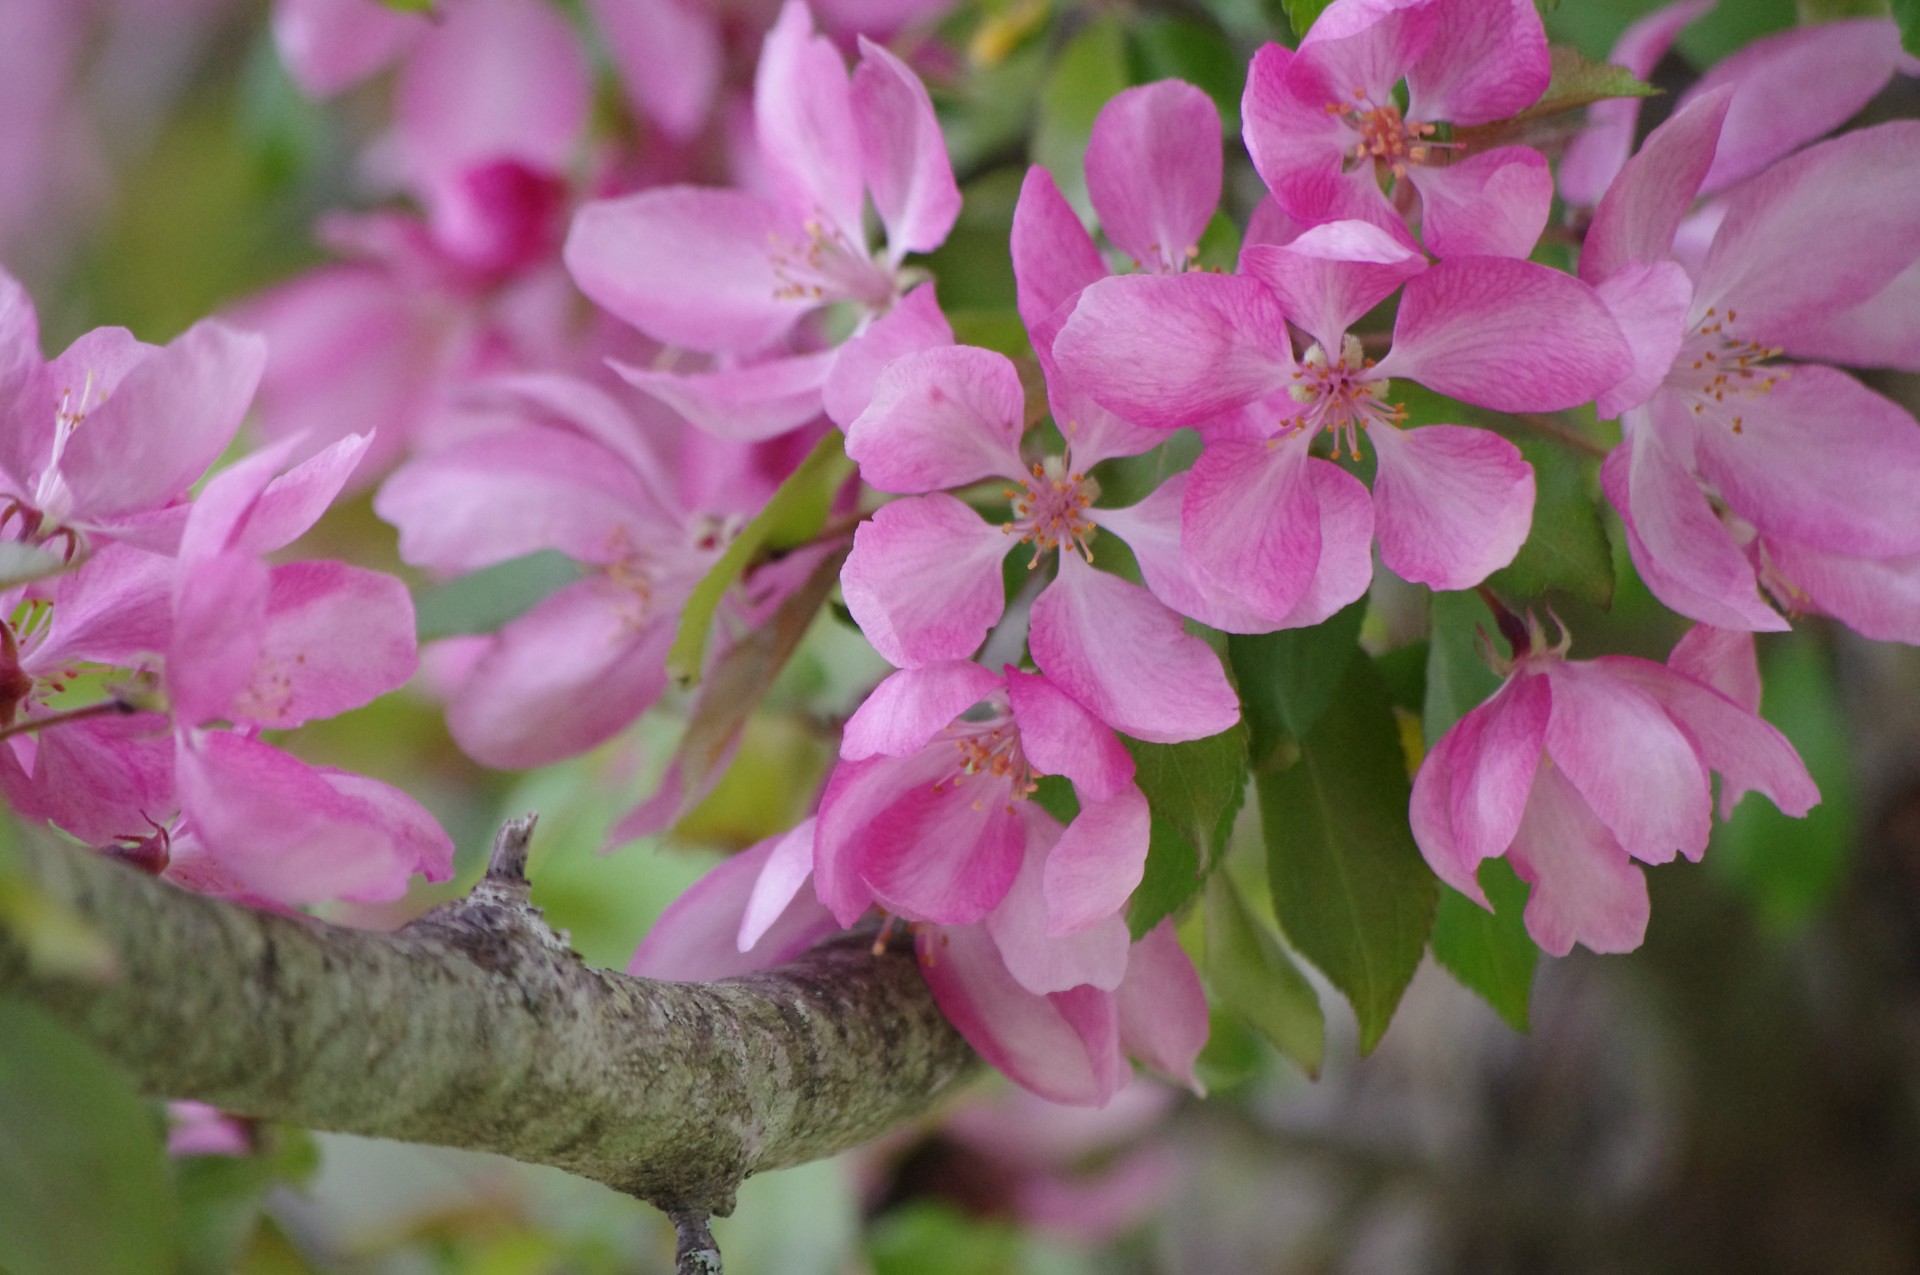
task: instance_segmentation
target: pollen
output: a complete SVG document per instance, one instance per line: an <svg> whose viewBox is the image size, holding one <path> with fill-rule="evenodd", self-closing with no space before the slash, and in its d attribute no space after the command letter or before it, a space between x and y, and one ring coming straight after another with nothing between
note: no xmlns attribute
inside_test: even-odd
<svg viewBox="0 0 1920 1275"><path fill-rule="evenodd" d="M1359 339L1348 333L1343 340L1340 358L1333 361L1318 343L1309 348L1293 375L1293 383L1288 388L1289 397L1303 406L1295 428L1327 431L1334 439L1333 459L1340 459L1343 445L1356 461L1363 458L1359 443L1359 432L1375 425L1396 426L1405 419L1405 410L1384 400L1392 383L1369 375L1376 362L1366 357Z"/></svg>
<svg viewBox="0 0 1920 1275"><path fill-rule="evenodd" d="M1032 465L1030 475L1018 489L1006 489L1014 518L1003 525L1003 531L1036 546L1028 569L1036 568L1048 549L1077 552L1090 564L1093 560L1091 542L1097 528L1088 513L1099 494L1098 484L1084 473L1073 470L1067 457L1053 456Z"/></svg>

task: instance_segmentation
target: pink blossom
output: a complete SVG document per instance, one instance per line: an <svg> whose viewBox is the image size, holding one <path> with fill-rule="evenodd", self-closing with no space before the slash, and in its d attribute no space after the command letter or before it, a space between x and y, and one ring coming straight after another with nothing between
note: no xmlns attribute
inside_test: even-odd
<svg viewBox="0 0 1920 1275"><path fill-rule="evenodd" d="M886 312L906 288L901 266L908 253L929 251L943 242L959 210L959 196L931 104L918 78L890 52L862 38L860 63L851 76L834 45L816 34L803 0L790 0L767 39L756 80L754 116L771 191L767 194L677 185L587 205L577 216L564 255L581 290L605 308L666 344L730 357L703 380L632 369L634 383L663 396L698 423L722 426L744 409L758 422L731 437L766 438L818 414L820 390L833 366L830 352L793 352L784 342L801 318L832 302L853 301L868 319ZM870 256L862 218L869 195L886 234L883 252Z"/></svg>
<svg viewBox="0 0 1920 1275"><path fill-rule="evenodd" d="M1626 656L1569 662L1565 642L1549 648L1538 625L1530 625L1528 640L1505 668L1506 682L1490 700L1469 712L1430 751L1415 779L1411 808L1412 831L1429 864L1441 879L1484 907L1489 906L1475 876L1481 860L1503 855L1532 887L1524 915L1528 932L1547 952L1564 956L1576 941L1598 952L1630 951L1641 943L1649 914L1645 880L1633 862L1666 863L1678 854L1697 861L1707 847L1712 801L1709 771L1720 772L1722 817L1747 790L1759 790L1790 816L1802 816L1819 795L1789 742L1756 714L1758 690L1750 637L1697 628L1679 643L1666 666Z"/></svg>
<svg viewBox="0 0 1920 1275"><path fill-rule="evenodd" d="M1425 246L1438 256L1481 255L1525 257L1549 216L1553 187L1545 158L1524 146L1509 146L1467 155L1439 136L1440 125L1475 126L1511 117L1534 103L1550 82L1546 36L1531 0L1338 0L1323 11L1294 51L1271 43L1255 54L1242 104L1246 145L1263 179L1288 214L1307 222L1313 210L1298 201L1301 180L1338 178L1368 205L1362 219L1383 225L1411 212L1416 191ZM1403 78L1407 93L1404 111L1394 93ZM1393 181L1392 197L1381 191L1381 180Z"/></svg>
<svg viewBox="0 0 1920 1275"><path fill-rule="evenodd" d="M1055 344L1055 354L1073 381L1122 417L1165 430L1240 416L1231 428L1213 428L1185 489L1181 548L1194 573L1253 613L1262 629L1316 622L1330 612L1308 605L1328 554L1345 563L1376 529L1386 565L1405 578L1448 590L1469 587L1512 558L1530 526L1532 473L1511 444L1486 431L1446 424L1402 431L1389 382L1399 376L1468 402L1504 411L1558 410L1584 401L1619 379L1630 363L1619 329L1592 290L1553 270L1502 257L1457 257L1433 266L1394 235L1367 222L1348 220L1317 225L1286 244L1246 248L1243 275L1113 278L1087 287ZM1358 485L1308 450L1323 431L1356 456L1362 432L1372 436L1378 461L1371 520L1358 510ZM1348 327L1397 289L1403 289L1391 349L1374 361ZM1288 319L1312 338L1304 356L1295 360ZM1365 587L1365 570L1346 582L1348 601Z"/></svg>
<svg viewBox="0 0 1920 1275"><path fill-rule="evenodd" d="M1080 702L1048 679L1008 668L999 676L977 665L951 661L897 672L881 684L848 724L839 764L822 798L816 849L816 889L842 924L850 924L875 903L909 920L965 924L988 918L1001 944L1019 949L1009 960L1032 959L1023 970L1034 983L1055 983L1069 967L1081 974L1061 986L1097 979L1110 989L1124 964L1124 925L1117 916L1144 872L1148 840L1147 801L1133 781L1133 762L1115 736ZM1039 775L1069 777L1081 802L1080 814L1053 843L1037 846L1030 802ZM1078 935L1069 952L1057 945Z"/></svg>
<svg viewBox="0 0 1920 1275"><path fill-rule="evenodd" d="M558 550L590 569L586 577L560 589L486 639L468 643L451 695L448 726L464 751L485 764L507 769L530 768L580 753L614 736L656 700L666 686L665 659L684 601L720 553L727 535L720 519L683 513L670 477L625 406L592 385L557 376L524 376L499 383L499 398L517 423L412 461L394 474L377 494L376 511L401 529L401 554L408 561L444 574L472 571L542 550Z"/></svg>
<svg viewBox="0 0 1920 1275"><path fill-rule="evenodd" d="M1684 108L1652 135L1602 199L1582 255L1580 270L1614 309L1634 348L1634 371L1600 400L1601 415L1622 414L1623 442L1602 469L1605 489L1625 521L1634 561L1654 593L1678 611L1724 627L1775 629L1786 627L1761 592L1791 611L1832 610L1867 633L1913 640L1920 635L1910 564L1920 552L1920 515L1911 496L1920 480L1920 427L1906 410L1829 366L1773 362L1802 350L1838 353L1863 311L1891 320L1848 363L1920 356L1920 327L1884 308L1920 255L1920 126L1903 122L1866 129L1809 147L1750 179L1724 200L1725 211L1694 278L1670 258L1675 232L1712 162L1734 90L1723 89Z"/></svg>
<svg viewBox="0 0 1920 1275"><path fill-rule="evenodd" d="M1145 589L1093 568L1095 530L1116 520L1095 505L1100 489L1085 471L1106 457L1142 450L1157 440L1094 406L1084 417L1066 415L1055 401L1069 442L1065 453L1027 464L1020 453L1026 399L1015 368L1006 357L984 349L950 345L895 359L878 379L868 407L847 429L847 449L869 484L889 492L928 493L886 505L859 528L841 580L849 608L878 652L904 669L971 656L1005 611L1000 563L1017 544L1032 544L1034 568L1048 551L1058 551L1058 572L1033 601L1031 644L1039 667L1109 725L1140 738L1168 742L1216 733L1237 721L1238 704L1211 649L1181 631L1178 617ZM1011 519L996 527L944 491L989 478L1006 480ZM1151 538L1153 517L1168 512L1162 503L1118 511L1117 525Z"/></svg>

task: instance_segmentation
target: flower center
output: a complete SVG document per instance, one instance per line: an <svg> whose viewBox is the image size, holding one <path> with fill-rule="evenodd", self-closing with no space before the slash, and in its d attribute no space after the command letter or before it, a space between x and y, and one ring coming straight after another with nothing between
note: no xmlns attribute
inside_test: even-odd
<svg viewBox="0 0 1920 1275"><path fill-rule="evenodd" d="M798 245L770 235L769 256L778 283L773 295L778 300L799 300L820 304L849 299L877 312L887 310L899 290L893 273L867 254L863 246L852 242L840 228L815 216L804 223L805 239Z"/></svg>
<svg viewBox="0 0 1920 1275"><path fill-rule="evenodd" d="M1020 734L1009 710L1003 705L995 705L991 714L979 720L958 719L944 732L957 751L959 760L955 769L935 785L935 789L958 787L972 777L981 776L1007 783L1011 800L1024 800L1037 790L1036 775L1020 747Z"/></svg>
<svg viewBox="0 0 1920 1275"><path fill-rule="evenodd" d="M1316 431L1324 429L1334 436L1333 459L1340 458L1343 443L1356 461L1362 458L1358 440L1360 430L1376 424L1395 426L1406 416L1403 409L1384 401L1391 382L1370 375L1375 361L1365 356L1359 339L1349 333L1343 338L1341 358L1332 361L1317 342L1310 347L1292 374L1293 382L1288 388L1289 396L1303 407L1294 427Z"/></svg>
<svg viewBox="0 0 1920 1275"><path fill-rule="evenodd" d="M1755 341L1741 341L1729 329L1738 313L1730 308L1723 316L1711 306L1693 330L1687 334L1667 384L1689 402L1693 414L1723 416L1735 434L1743 433L1743 418L1738 412L1740 402L1766 394L1791 373L1768 364L1783 352L1780 347L1769 347Z"/></svg>
<svg viewBox="0 0 1920 1275"><path fill-rule="evenodd" d="M1450 149L1450 144L1431 141L1438 128L1434 123L1405 121L1399 107L1393 104L1375 105L1363 88L1354 88L1351 102L1330 101L1325 108L1329 114L1343 118L1358 136L1348 153L1358 163L1372 162L1398 178L1404 178L1409 165L1425 165L1432 161L1436 150Z"/></svg>
<svg viewBox="0 0 1920 1275"><path fill-rule="evenodd" d="M1068 457L1052 456L1032 465L1031 476L1019 489L1006 489L1015 518L1002 526L1006 533L1019 535L1021 542L1035 544L1035 554L1028 567L1035 567L1048 549L1079 552L1090 564L1093 558L1090 542L1097 528L1086 512L1099 495L1098 483L1081 473L1072 471Z"/></svg>

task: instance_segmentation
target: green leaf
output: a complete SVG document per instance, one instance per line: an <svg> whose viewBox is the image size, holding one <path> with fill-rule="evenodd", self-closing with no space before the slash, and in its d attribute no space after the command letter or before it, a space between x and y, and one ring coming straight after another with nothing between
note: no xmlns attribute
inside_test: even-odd
<svg viewBox="0 0 1920 1275"><path fill-rule="evenodd" d="M1858 798L1852 764L1850 735L1830 654L1813 633L1803 630L1768 641L1762 648L1763 713L1796 747L1821 791L1821 802L1802 819L1789 818L1758 793L1745 795L1725 825L1717 828L1708 865L1745 895L1765 922L1787 932L1810 921L1844 883L1858 824Z"/></svg>
<svg viewBox="0 0 1920 1275"><path fill-rule="evenodd" d="M1528 1032L1530 990L1540 951L1525 930L1522 918L1529 888L1502 858L1483 861L1477 878L1495 910L1491 914L1452 888L1442 885L1431 942L1436 960L1463 984L1481 996L1515 1031Z"/></svg>
<svg viewBox="0 0 1920 1275"><path fill-rule="evenodd" d="M1276 915L1293 949L1314 963L1350 999L1359 1021L1361 1053L1369 1052L1380 1039L1425 949L1435 907L1436 881L1420 857L1408 824L1410 788L1397 727L1383 684L1370 659L1362 655L1350 662L1335 694L1338 710L1324 713L1299 742L1299 760L1285 770L1256 772Z"/></svg>
<svg viewBox="0 0 1920 1275"><path fill-rule="evenodd" d="M437 0L376 0L384 7L399 13L430 14L436 10Z"/></svg>
<svg viewBox="0 0 1920 1275"><path fill-rule="evenodd" d="M1475 591L1433 592L1430 601L1430 631L1422 723L1426 746L1430 748L1463 716L1498 690L1501 680L1488 665L1481 649L1480 634L1494 630L1493 618Z"/></svg>
<svg viewBox="0 0 1920 1275"><path fill-rule="evenodd" d="M1889 0L1797 0L1796 10L1801 25L1811 25L1825 22L1857 18L1885 18L1890 12Z"/></svg>
<svg viewBox="0 0 1920 1275"><path fill-rule="evenodd" d="M921 1199L880 1215L868 1228L868 1256L876 1275L1001 1275L1017 1268L1021 1246L1019 1233L1003 1222L970 1217L951 1204Z"/></svg>
<svg viewBox="0 0 1920 1275"><path fill-rule="evenodd" d="M1282 738L1299 738L1308 732L1331 703L1345 671L1358 651L1358 636L1366 608L1363 598L1316 626L1257 635L1231 635L1227 652L1241 696L1244 717L1250 733L1250 751L1255 767L1266 765Z"/></svg>
<svg viewBox="0 0 1920 1275"><path fill-rule="evenodd" d="M1206 980L1217 1002L1245 1019L1312 1078L1317 1078L1324 1059L1324 1014L1318 995L1263 922L1252 914L1227 873L1219 873L1208 884L1205 902L1205 946Z"/></svg>
<svg viewBox="0 0 1920 1275"><path fill-rule="evenodd" d="M1899 28L1903 47L1909 54L1920 56L1920 0L1892 0L1892 14Z"/></svg>
<svg viewBox="0 0 1920 1275"><path fill-rule="evenodd" d="M119 971L117 955L111 944L71 908L47 896L18 868L14 838L21 833L12 818L0 812L0 932L5 932L23 949L29 969L38 974L98 983L115 976Z"/></svg>
<svg viewBox="0 0 1920 1275"><path fill-rule="evenodd" d="M561 588L582 578L581 567L557 551L544 551L488 567L427 590L416 599L417 629L422 641L459 635L491 633L524 613Z"/></svg>
<svg viewBox="0 0 1920 1275"><path fill-rule="evenodd" d="M43 1011L20 1002L0 999L0 1268L14 1275L167 1275L175 1270L179 1251L175 1205L156 1111L137 1096L116 1068Z"/></svg>
<svg viewBox="0 0 1920 1275"><path fill-rule="evenodd" d="M1283 0L1290 25L1297 36L1304 36L1323 11L1329 6L1332 0Z"/></svg>
<svg viewBox="0 0 1920 1275"><path fill-rule="evenodd" d="M1239 132L1239 104L1246 73L1245 60L1216 26L1184 17L1167 15L1137 19L1131 28L1131 77L1137 84L1177 78L1199 87L1213 98L1223 117L1223 131L1230 136Z"/></svg>
<svg viewBox="0 0 1920 1275"><path fill-rule="evenodd" d="M1128 84L1125 24L1117 14L1109 14L1087 24L1062 49L1040 96L1039 115L1032 141L1032 160L1050 170L1067 201L1084 213L1089 207L1083 161L1092 126L1101 108Z"/></svg>
<svg viewBox="0 0 1920 1275"><path fill-rule="evenodd" d="M1577 49L1563 45L1553 45L1550 50L1552 78L1541 98L1512 119L1522 121L1580 108L1608 99L1654 96L1659 92L1624 68L1607 63L1590 61Z"/></svg>
<svg viewBox="0 0 1920 1275"><path fill-rule="evenodd" d="M1248 769L1247 736L1243 723L1227 731L1194 741L1167 745L1124 740L1136 766L1136 781L1146 796L1152 813L1149 851L1145 875L1132 900L1127 921L1136 940L1192 899L1211 872L1243 800Z"/></svg>
<svg viewBox="0 0 1920 1275"><path fill-rule="evenodd" d="M1511 564L1489 576L1488 585L1500 593L1526 598L1537 597L1549 590L1559 590L1602 609L1611 606L1614 582L1612 554L1596 494L1590 489L1589 463L1548 438L1525 436L1513 439L1536 472L1536 500L1530 534Z"/></svg>
<svg viewBox="0 0 1920 1275"><path fill-rule="evenodd" d="M182 1157L173 1163L181 1214L185 1275L223 1275L231 1269L257 1228L264 1199L276 1185L305 1181L317 1166L317 1151L310 1134L292 1127L263 1127L258 1134L265 1144L257 1154L242 1156L213 1154Z"/></svg>
<svg viewBox="0 0 1920 1275"><path fill-rule="evenodd" d="M680 624L667 656L667 670L683 688L699 683L713 616L723 596L740 579L764 549L796 546L817 533L825 521L833 496L855 467L844 455L841 435L835 430L823 438L732 541L713 568L698 583L682 609Z"/></svg>

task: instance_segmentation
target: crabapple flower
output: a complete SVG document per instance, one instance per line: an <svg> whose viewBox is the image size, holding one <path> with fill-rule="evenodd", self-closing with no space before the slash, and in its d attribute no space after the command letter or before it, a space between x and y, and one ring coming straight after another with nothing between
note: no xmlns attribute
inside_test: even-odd
<svg viewBox="0 0 1920 1275"><path fill-rule="evenodd" d="M70 557L95 539L122 540L169 553L180 535L186 492L231 441L253 395L266 357L262 340L212 320L201 321L163 348L145 344L121 328L98 328L82 336L51 362L41 358L35 307L18 282L0 270L0 493L6 497L0 532L33 543L55 542Z"/></svg>
<svg viewBox="0 0 1920 1275"><path fill-rule="evenodd" d="M900 269L907 253L929 251L943 242L958 213L960 198L931 102L917 76L888 51L862 37L860 63L851 76L833 43L813 33L813 19L802 0L790 0L766 40L755 86L755 121L772 193L676 185L589 204L577 215L563 255L578 285L595 302L664 344L752 361L687 375L622 368L628 378L699 423L744 440L770 437L818 415L822 387L833 365L832 349L793 354L780 346L803 317L835 302L852 302L865 321L888 311L911 280ZM884 249L870 252L862 219L868 195L886 232ZM746 412L753 423L728 425Z"/></svg>
<svg viewBox="0 0 1920 1275"><path fill-rule="evenodd" d="M497 383L517 423L409 462L382 485L375 511L401 529L402 558L442 574L469 572L542 550L557 550L589 569L587 576L560 589L489 637L454 639L440 672L453 674L447 723L457 743L478 762L505 769L531 768L583 752L624 729L661 695L667 683L665 660L682 604L722 550L728 533L720 520L683 513L670 477L621 402L590 384L559 376L523 375Z"/></svg>
<svg viewBox="0 0 1920 1275"><path fill-rule="evenodd" d="M1623 169L1598 208L1581 257L1580 272L1613 307L1634 348L1634 371L1598 401L1601 415L1622 414L1623 441L1603 465L1603 485L1626 525L1632 558L1655 595L1677 611L1724 628L1786 628L1761 591L1789 611L1831 610L1870 633L1914 640L1920 633L1909 564L1920 552L1920 426L1906 410L1829 366L1775 362L1805 349L1833 350L1863 307L1877 308L1920 258L1920 125L1904 122L1864 129L1806 148L1747 181L1723 200L1725 212L1694 278L1670 258L1674 236L1711 164L1733 90L1722 89L1677 112ZM1870 363L1881 353L1920 355L1920 328L1889 313L1890 324L1846 362Z"/></svg>
<svg viewBox="0 0 1920 1275"><path fill-rule="evenodd" d="M1481 860L1504 855L1532 888L1524 914L1527 931L1545 951L1564 956L1577 941L1597 952L1625 952L1640 946L1649 914L1645 878L1634 862L1662 864L1679 855L1698 861L1708 842L1712 803L1709 772L1720 772L1722 818L1749 789L1761 792L1784 812L1798 818L1818 801L1818 792L1790 743L1756 714L1758 690L1750 636L1698 627L1681 640L1665 665L1630 657L1567 661L1565 640L1550 648L1538 624L1529 624L1529 639L1506 666L1502 689L1459 721L1428 753L1413 784L1410 821L1420 850L1439 878L1484 907L1489 906L1475 876Z"/></svg>
<svg viewBox="0 0 1920 1275"><path fill-rule="evenodd" d="M1544 157L1527 147L1511 145L1468 155L1443 129L1491 123L1515 115L1538 100L1552 78L1545 34L1532 0L1337 0L1320 14L1294 51L1269 43L1254 56L1242 104L1245 140L1256 168L1288 215L1309 222L1315 210L1298 195L1321 179L1338 179L1366 206L1363 219L1385 226L1411 213L1417 191L1422 240L1436 256L1487 255L1523 257L1532 249L1549 215L1554 186ZM1395 91L1402 79L1407 86L1404 110Z"/></svg>
<svg viewBox="0 0 1920 1275"><path fill-rule="evenodd" d="M1390 397L1397 376L1465 401L1504 411L1552 411L1582 403L1621 378L1630 365L1628 348L1608 310L1588 287L1554 270L1501 257L1457 257L1433 265L1393 234L1361 220L1314 226L1288 244L1249 246L1240 276L1116 277L1087 287L1055 344L1055 354L1073 382L1120 416L1160 430L1200 425L1240 412L1233 428L1203 430L1208 444L1186 485L1181 547L1198 577L1235 596L1270 628L1318 621L1295 613L1327 548L1377 531L1385 564L1404 578L1446 590L1470 587L1510 560L1527 534L1533 501L1532 472L1511 444L1487 431L1446 424L1402 430L1403 413ZM1366 433L1378 458L1371 516L1328 517L1329 492L1351 492L1308 453L1322 432L1355 456ZM1352 322L1401 288L1392 348L1376 362L1349 331ZM1289 319L1311 337L1304 356L1294 358Z"/></svg>
<svg viewBox="0 0 1920 1275"><path fill-rule="evenodd" d="M1182 631L1178 617L1145 589L1091 567L1095 530L1115 520L1095 505L1100 489L1085 471L1109 456L1142 449L1158 440L1098 409L1084 420L1064 415L1067 451L1029 463L1020 454L1026 398L1013 363L997 352L951 345L898 357L879 378L867 409L847 429L847 449L869 484L886 491L921 494L887 504L859 528L841 580L849 609L877 651L901 668L970 657L1005 611L1001 562L1017 544L1032 544L1035 568L1049 551L1058 551L1058 572L1032 603L1031 647L1043 671L1109 725L1139 738L1168 743L1218 733L1238 719L1238 703L1211 648ZM1012 518L996 526L944 491L991 478L1006 481ZM1118 512L1120 528L1145 526L1154 510Z"/></svg>
<svg viewBox="0 0 1920 1275"><path fill-rule="evenodd" d="M1019 878L1026 881L1018 917L1005 919L999 938L1016 946L1031 942L1035 968L1047 960L1046 942L1075 935L1119 958L1109 942L1120 911L1144 872L1148 841L1147 801L1133 780L1133 761L1111 731L1066 691L1042 676L954 661L898 671L885 679L846 726L841 759L821 800L815 859L816 892L842 924L850 924L875 903L908 920L963 924L979 921L1002 906ZM1065 775L1081 799L1081 812L1025 878L1032 834L1027 814L1038 776ZM1120 972L1109 963L1106 987Z"/></svg>

